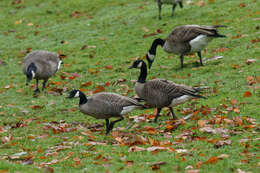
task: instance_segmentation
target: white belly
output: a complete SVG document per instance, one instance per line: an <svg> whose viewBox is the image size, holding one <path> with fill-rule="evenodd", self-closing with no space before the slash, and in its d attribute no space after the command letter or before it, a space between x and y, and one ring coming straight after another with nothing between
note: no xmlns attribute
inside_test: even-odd
<svg viewBox="0 0 260 173"><path fill-rule="evenodd" d="M177 105L181 104L191 99L192 98L194 97L191 96L185 95L178 98L174 99L173 99L170 105L170 106L174 106L173 107Z"/></svg>
<svg viewBox="0 0 260 173"><path fill-rule="evenodd" d="M189 52L193 53L194 52L198 52L204 49L212 39L212 38L205 35L200 35L198 36L194 39L189 42L189 43L191 47L191 51Z"/></svg>
<svg viewBox="0 0 260 173"><path fill-rule="evenodd" d="M123 107L123 109L120 114L123 115L128 113L131 112L131 111L139 108L140 110L140 106L132 105L134 106L129 106Z"/></svg>

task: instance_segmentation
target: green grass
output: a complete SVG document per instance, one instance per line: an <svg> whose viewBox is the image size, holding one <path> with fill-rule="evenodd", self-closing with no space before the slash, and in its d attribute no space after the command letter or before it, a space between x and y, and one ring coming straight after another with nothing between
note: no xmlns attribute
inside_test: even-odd
<svg viewBox="0 0 260 173"><path fill-rule="evenodd" d="M162 12L162 21L157 19L157 6L153 1L99 0L92 1L78 0L70 1L62 0L42 1L38 0L30 1L23 0L14 6L10 0L1 0L0 5L0 18L1 22L0 37L0 59L6 63L0 65L1 78L0 85L0 136L2 144L0 148L0 172L42 172L41 163L46 163L55 159L59 160L65 157L69 152L73 152L67 159L51 165L55 172L104 172L108 170L112 172L149 172L151 163L162 161L168 162L160 167L161 172L186 172L186 167L190 165L195 169L199 161L206 162L210 157L228 154L228 158L220 159L214 164L202 164L199 172L235 172L239 169L248 172L259 172L259 142L253 139L259 138L259 128L245 128L246 122L239 126L228 125L224 123L213 124L213 127L221 127L239 132L239 134L228 134L232 144L223 146L216 149L209 139L224 140L220 134L207 134L199 130L198 119L213 120L215 115L224 116L229 119L236 117L247 117L254 118L259 126L259 95L259 81L250 86L245 79L249 76L253 76L254 80L260 76L259 62L260 56L259 42L252 43L252 40L259 39L259 10L260 2L253 0L235 1L217 0L212 3L205 0L205 5L200 8L197 4L198 0L194 0L194 5L184 4L184 9L176 8L175 17L171 17L171 6L164 5ZM188 129L193 132L193 136L204 137L206 140L185 140L170 146L175 149L187 149L190 153L183 155L172 152L162 151L155 153L145 151L133 152L128 152L129 146L115 146L116 140L112 135L104 136L103 126L96 132L91 132L87 127L91 125L104 122L82 114L78 110L78 100L69 100L65 98L70 90L74 88L80 88L81 84L91 81L91 86L81 87L88 96L95 90L97 85L104 86L106 91L116 92L130 96L134 95L134 83L130 81L137 79L139 71L126 69L137 58L143 58L154 39L160 37L165 38L175 26L186 24L195 24L208 25L223 24L229 27L220 29L220 33L228 38L213 40L202 55L206 59L215 56L224 56L223 59L208 62L202 67L198 67L196 63L198 57L188 56L184 58L185 68L181 71L179 59L176 55L166 54L162 49L158 47L157 57L149 74L148 78L157 77L169 79L177 83L183 83L187 85L206 85L210 88L205 94L208 100L196 100L177 107L175 111L180 119L183 115L183 111L189 109L193 111L206 109L202 107L218 108L205 115L200 112L195 120L190 120L176 130L168 133L173 138L164 138L163 133L167 121L171 120L171 116L165 116L168 112L164 109L158 123L146 122L135 123L132 119L126 118L115 127L130 127L117 131L144 136L155 140L177 142L176 136ZM43 92L37 98L33 97L33 81L30 88L25 86L25 77L21 69L21 64L28 48L35 50L41 49L55 52L59 51L68 56L64 60L65 64L56 75L49 80L48 92L55 87L63 89L62 95ZM55 134L52 129L47 128L48 123L58 126L63 126L62 119L67 123L68 128L77 128L73 131ZM58 151L56 155L44 157L52 147L63 144L71 148ZM81 76L70 81L67 77L64 81L59 77L63 72L72 73L77 73ZM108 143L106 145L84 146L93 136L97 137L93 141ZM231 100L238 102L234 106L238 108L241 112L228 111L221 104L232 107ZM247 155L242 153L245 149L245 144L238 141L246 138L250 139ZM155 33L157 29L161 29L163 33L143 39L143 34ZM146 126L156 128L156 134L150 134L142 130ZM12 159L11 155L25 151L29 153L17 159ZM132 166L127 166L122 158L135 161ZM76 11L82 12L77 19L69 16ZM135 111L126 116L143 115L143 111ZM247 59L256 59L257 61L249 65L245 64ZM117 85L111 85L119 79L126 79L126 81ZM32 158L34 164L24 164L26 159ZM81 50L83 45L97 47ZM245 91L250 91L252 96L244 97ZM229 50L213 52L219 48L227 48ZM151 115L155 111L151 109L144 114ZM146 148L152 146L148 143L140 146ZM12 139L6 142L5 137L11 135ZM32 109L36 105L40 105L41 109ZM76 164L75 158L80 160L80 164ZM56 87L53 82L61 82ZM48 136L44 138L38 137L44 134ZM112 69L105 68L112 64ZM112 84L106 87L106 82ZM101 153L102 158L96 158ZM150 31L146 33L144 27ZM138 128L131 128L137 124ZM89 136L83 135L87 131Z"/></svg>

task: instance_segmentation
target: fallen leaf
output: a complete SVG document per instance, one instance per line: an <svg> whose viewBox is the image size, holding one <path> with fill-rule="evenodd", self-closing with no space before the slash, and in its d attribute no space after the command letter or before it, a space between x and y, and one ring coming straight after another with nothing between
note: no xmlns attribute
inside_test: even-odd
<svg viewBox="0 0 260 173"><path fill-rule="evenodd" d="M109 70L112 70L113 68L113 66L111 65L106 65L105 68Z"/></svg>
<svg viewBox="0 0 260 173"><path fill-rule="evenodd" d="M200 7L204 6L205 5L204 1L200 0L202 1L200 1L196 4Z"/></svg>
<svg viewBox="0 0 260 173"><path fill-rule="evenodd" d="M87 87L91 85L93 83L91 81L81 84L81 87Z"/></svg>
<svg viewBox="0 0 260 173"><path fill-rule="evenodd" d="M134 146L133 146L129 148L128 152L132 152L141 151L145 151L146 149L142 147Z"/></svg>
<svg viewBox="0 0 260 173"><path fill-rule="evenodd" d="M230 156L226 154L222 154L218 156L218 159L222 159L227 158Z"/></svg>
<svg viewBox="0 0 260 173"><path fill-rule="evenodd" d="M160 162L157 162L153 163L150 167L151 170L156 170L160 169L161 164L162 165L165 165L167 163L163 161Z"/></svg>
<svg viewBox="0 0 260 173"><path fill-rule="evenodd" d="M153 147L148 147L147 150L149 152L151 152L159 150L165 150L168 148L164 147L155 146Z"/></svg>
<svg viewBox="0 0 260 173"><path fill-rule="evenodd" d="M249 65L252 63L256 62L256 59L246 59L246 64Z"/></svg>
<svg viewBox="0 0 260 173"><path fill-rule="evenodd" d="M208 120L198 120L198 124L200 127L204 127L208 122Z"/></svg>
<svg viewBox="0 0 260 173"><path fill-rule="evenodd" d="M199 173L199 170L197 169L195 170L189 170L185 173Z"/></svg>
<svg viewBox="0 0 260 173"><path fill-rule="evenodd" d="M237 172L240 173L246 173L246 172L240 169L237 169Z"/></svg>
<svg viewBox="0 0 260 173"><path fill-rule="evenodd" d="M30 107L33 109L42 109L44 107L39 105L38 105L34 105Z"/></svg>
<svg viewBox="0 0 260 173"><path fill-rule="evenodd" d="M215 148L219 148L225 145L231 145L232 141L230 140L220 140L216 142L214 146Z"/></svg>
<svg viewBox="0 0 260 173"><path fill-rule="evenodd" d="M208 164L214 164L218 162L218 157L213 156L211 157L205 162L203 163Z"/></svg>
<svg viewBox="0 0 260 173"><path fill-rule="evenodd" d="M10 156L10 159L20 159L21 157L22 156L27 155L27 152L19 152L21 153L17 153Z"/></svg>
<svg viewBox="0 0 260 173"><path fill-rule="evenodd" d="M240 3L239 6L241 8L245 7L246 6L245 3Z"/></svg>
<svg viewBox="0 0 260 173"><path fill-rule="evenodd" d="M244 97L248 97L252 96L252 93L250 91L246 91L244 94Z"/></svg>
<svg viewBox="0 0 260 173"><path fill-rule="evenodd" d="M54 171L54 169L50 167L46 166L44 166L44 170L43 173L53 173Z"/></svg>
<svg viewBox="0 0 260 173"><path fill-rule="evenodd" d="M126 166L128 166L128 167L133 165L134 161L132 160L129 160L125 161Z"/></svg>

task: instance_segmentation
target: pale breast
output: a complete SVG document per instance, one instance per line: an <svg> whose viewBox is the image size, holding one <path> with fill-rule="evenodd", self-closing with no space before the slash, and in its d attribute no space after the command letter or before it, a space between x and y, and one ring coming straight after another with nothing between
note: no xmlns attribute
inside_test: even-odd
<svg viewBox="0 0 260 173"><path fill-rule="evenodd" d="M144 83L142 83L136 82L135 89L136 92L138 96L139 97L144 99L144 92L143 94Z"/></svg>

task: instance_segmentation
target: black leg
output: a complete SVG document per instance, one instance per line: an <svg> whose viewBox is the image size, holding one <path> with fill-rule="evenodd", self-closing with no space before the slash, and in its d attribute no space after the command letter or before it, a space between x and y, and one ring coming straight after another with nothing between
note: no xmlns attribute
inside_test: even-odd
<svg viewBox="0 0 260 173"><path fill-rule="evenodd" d="M178 119L174 112L172 107L169 107L170 110L174 120L177 120Z"/></svg>
<svg viewBox="0 0 260 173"><path fill-rule="evenodd" d="M180 55L181 67L182 69L184 67L183 62L184 58L183 55Z"/></svg>
<svg viewBox="0 0 260 173"><path fill-rule="evenodd" d="M200 65L203 66L202 58L201 53L202 52L197 52L198 55L200 59Z"/></svg>
<svg viewBox="0 0 260 173"><path fill-rule="evenodd" d="M120 119L113 121L109 124L109 126L107 130L107 134L106 132L107 135L113 128L115 123L123 120L125 118L121 117L120 118Z"/></svg>
<svg viewBox="0 0 260 173"><path fill-rule="evenodd" d="M173 3L172 12L172 16L174 16L174 12L177 5L176 2L174 5Z"/></svg>
<svg viewBox="0 0 260 173"><path fill-rule="evenodd" d="M182 9L183 7L182 0L181 2L180 0L179 4Z"/></svg>
<svg viewBox="0 0 260 173"><path fill-rule="evenodd" d="M157 5L158 3L159 16L159 21L161 18L161 10L162 4L160 0L158 0Z"/></svg>
<svg viewBox="0 0 260 173"><path fill-rule="evenodd" d="M105 119L106 121L106 134L110 133L109 132L109 119Z"/></svg>
<svg viewBox="0 0 260 173"><path fill-rule="evenodd" d="M33 91L36 93L40 93L40 91L38 85L39 81L40 80L36 79L36 89Z"/></svg>
<svg viewBox="0 0 260 173"><path fill-rule="evenodd" d="M42 90L46 89L45 88L45 86L48 80L44 80L42 86Z"/></svg>
<svg viewBox="0 0 260 173"><path fill-rule="evenodd" d="M158 118L160 115L161 109L163 108L157 108L157 113L155 117L154 122L156 123Z"/></svg>

